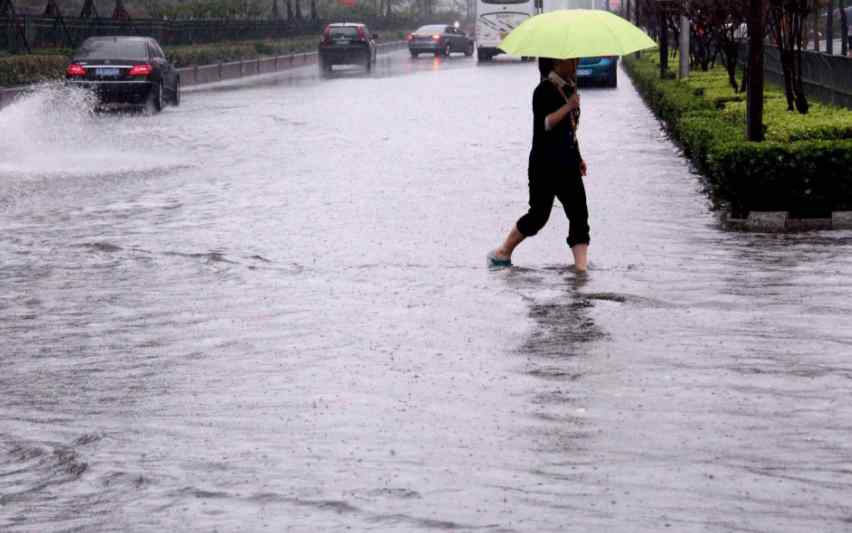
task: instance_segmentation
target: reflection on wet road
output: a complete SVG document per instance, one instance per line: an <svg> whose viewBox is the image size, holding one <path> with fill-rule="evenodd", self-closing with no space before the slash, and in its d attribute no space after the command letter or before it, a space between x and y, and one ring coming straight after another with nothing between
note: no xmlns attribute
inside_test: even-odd
<svg viewBox="0 0 852 533"><path fill-rule="evenodd" d="M188 94L182 106L155 116L90 115L78 96L47 88L1 111L0 158L0 391L0 531L484 530L489 531L848 531L851 523L852 331L847 323L852 309L852 232L774 235L725 232L710 210L701 185L622 75L619 89L584 89L581 144L590 168L587 186L592 217L592 270L580 279L567 266L566 223L557 209L548 227L516 251L516 268L489 273L483 258L526 207L526 165L530 133L530 96L538 75L533 64L506 61L480 67L465 57L411 60L402 52L381 57L373 74L344 70L322 81L314 68Z"/></svg>

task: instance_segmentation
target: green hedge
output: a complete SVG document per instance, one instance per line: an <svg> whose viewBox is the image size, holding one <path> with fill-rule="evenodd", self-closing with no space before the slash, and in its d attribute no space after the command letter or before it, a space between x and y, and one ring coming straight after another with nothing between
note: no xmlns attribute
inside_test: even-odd
<svg viewBox="0 0 852 533"><path fill-rule="evenodd" d="M47 80L61 78L64 74L64 70L68 60L67 55L19 55L0 58L0 87L7 87L34 83Z"/></svg>
<svg viewBox="0 0 852 533"><path fill-rule="evenodd" d="M674 139L707 177L717 198L730 204L734 211L741 214L751 210L785 210L799 216L827 216L832 210L852 210L852 111L814 102L808 116L786 111L786 100L778 87L768 87L764 97L764 120L767 140L757 144L745 140L745 94L733 92L723 68L717 68L707 72L694 72L687 80L659 79L659 65L653 54L643 54L642 58L625 57L624 65L644 99L668 127Z"/></svg>

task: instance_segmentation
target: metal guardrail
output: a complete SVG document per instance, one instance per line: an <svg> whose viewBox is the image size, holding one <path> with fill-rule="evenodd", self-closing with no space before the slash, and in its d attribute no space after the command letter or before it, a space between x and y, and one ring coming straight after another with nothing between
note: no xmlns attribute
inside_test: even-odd
<svg viewBox="0 0 852 533"><path fill-rule="evenodd" d="M295 54L267 57L230 62L222 62L215 64L185 67L178 69L181 77L181 84L185 87L236 79L251 76L274 73L293 68L317 63L317 52L309 52ZM387 52L407 46L406 41L394 41L387 43L378 44L378 52Z"/></svg>
<svg viewBox="0 0 852 533"><path fill-rule="evenodd" d="M806 96L815 98L823 102L852 109L852 57L847 57L812 51L802 51L802 79ZM775 46L766 46L764 54L765 75L767 80L777 85L784 86L783 70L780 57L780 51ZM742 44L738 54L740 63L744 63L748 55L748 44Z"/></svg>

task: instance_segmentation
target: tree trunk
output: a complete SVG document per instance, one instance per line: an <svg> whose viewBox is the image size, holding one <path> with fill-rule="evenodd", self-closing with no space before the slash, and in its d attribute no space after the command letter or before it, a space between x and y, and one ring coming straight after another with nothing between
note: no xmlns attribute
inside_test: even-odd
<svg viewBox="0 0 852 533"><path fill-rule="evenodd" d="M826 52L831 55L835 54L834 53L833 36L833 0L828 0L827 14L826 19Z"/></svg>
<svg viewBox="0 0 852 533"><path fill-rule="evenodd" d="M61 16L60 10L55 0L49 0L43 13L43 16L48 17L56 17Z"/></svg>
<svg viewBox="0 0 852 533"><path fill-rule="evenodd" d="M749 141L760 142L764 139L763 126L764 59L764 46L763 39L765 24L763 0L750 0L749 18L748 22L749 34L749 57L747 70L748 74L746 120L746 136Z"/></svg>
<svg viewBox="0 0 852 533"><path fill-rule="evenodd" d="M803 32L807 14L798 12L791 15L791 36L793 48L793 79L795 95L795 102L797 111L802 114L807 114L809 106L803 85L802 74L802 52L804 40Z"/></svg>
<svg viewBox="0 0 852 533"><path fill-rule="evenodd" d="M819 10L816 3L815 4L813 18L813 36L814 50L818 52L820 51L819 26Z"/></svg>
<svg viewBox="0 0 852 533"><path fill-rule="evenodd" d="M94 0L85 0L84 4L81 9L80 18L88 18L93 17L97 18L99 16L97 10Z"/></svg>
<svg viewBox="0 0 852 533"><path fill-rule="evenodd" d="M804 90L802 79L801 64L802 66L802 54L799 48L792 53L793 57L792 67L793 75L793 80L792 80L795 99L794 101L796 110L801 114L807 114L809 106Z"/></svg>
<svg viewBox="0 0 852 533"><path fill-rule="evenodd" d="M788 107L787 108L788 112L795 110L792 77L792 51L781 48L780 52L784 82L784 89Z"/></svg>
<svg viewBox="0 0 852 533"><path fill-rule="evenodd" d="M668 26L665 15L660 11L659 15L660 35L660 79L665 78L668 70Z"/></svg>
<svg viewBox="0 0 852 533"><path fill-rule="evenodd" d="M726 41L723 45L725 64L728 75L729 82L735 93L739 87L736 81L736 72L738 56L738 46L736 42L732 41Z"/></svg>
<svg viewBox="0 0 852 533"><path fill-rule="evenodd" d="M130 17L124 5L123 0L116 0L115 7L112 16L112 20L129 20Z"/></svg>

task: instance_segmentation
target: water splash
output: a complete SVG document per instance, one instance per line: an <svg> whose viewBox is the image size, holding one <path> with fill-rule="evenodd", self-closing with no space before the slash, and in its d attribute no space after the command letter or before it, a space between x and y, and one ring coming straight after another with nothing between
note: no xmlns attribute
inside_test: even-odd
<svg viewBox="0 0 852 533"><path fill-rule="evenodd" d="M17 179L52 176L118 174L148 170L139 166L146 152L144 137L140 137L134 123L148 117L129 117L123 114L97 113L97 99L88 91L65 86L58 81L39 85L31 92L22 96L0 112L0 177Z"/></svg>

